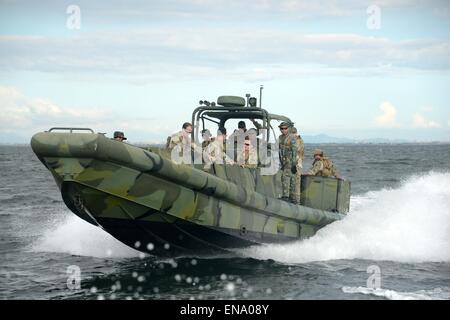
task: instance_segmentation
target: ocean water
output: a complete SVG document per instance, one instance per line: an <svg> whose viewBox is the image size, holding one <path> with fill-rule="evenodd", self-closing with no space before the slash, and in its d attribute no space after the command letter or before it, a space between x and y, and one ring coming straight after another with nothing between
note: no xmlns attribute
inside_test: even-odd
<svg viewBox="0 0 450 320"><path fill-rule="evenodd" d="M28 146L0 146L0 299L345 299L450 299L450 144L410 144L402 145L306 145L308 156L314 148L321 147L331 156L344 176L352 182L351 208L347 217L322 229L312 238L290 244L259 246L242 249L226 255L201 257L191 256L163 259L140 253L124 245L102 230L79 219L66 208L51 175L38 160Z"/></svg>

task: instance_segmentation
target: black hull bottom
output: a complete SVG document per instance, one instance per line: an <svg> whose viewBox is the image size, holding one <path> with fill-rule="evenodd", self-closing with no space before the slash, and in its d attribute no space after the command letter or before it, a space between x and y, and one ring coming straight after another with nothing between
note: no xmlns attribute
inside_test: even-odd
<svg viewBox="0 0 450 320"><path fill-rule="evenodd" d="M151 222L139 220L113 219L111 218L96 218L97 222L109 233L114 237L127 245L140 251L159 256L174 256L187 254L204 255L210 254L225 253L234 248L241 248L264 243L282 242L298 240L284 237L283 239L273 237L262 240L262 235L255 233L251 234L247 231L245 235L236 230L230 229L219 229L201 226L184 220L178 219L174 222L170 223L160 222Z"/></svg>
<svg viewBox="0 0 450 320"><path fill-rule="evenodd" d="M278 234L273 234L243 230L201 225L174 217L166 213L155 210L150 210L152 215L159 215L159 219L150 221L139 218L108 218L102 217L102 213L88 208L75 184L63 183L61 192L64 201L68 208L82 219L94 225L99 225L114 237L129 246L140 251L159 256L174 256L186 254L201 254L224 253L234 248L240 248L265 243L278 243L299 240L297 237L293 238Z"/></svg>

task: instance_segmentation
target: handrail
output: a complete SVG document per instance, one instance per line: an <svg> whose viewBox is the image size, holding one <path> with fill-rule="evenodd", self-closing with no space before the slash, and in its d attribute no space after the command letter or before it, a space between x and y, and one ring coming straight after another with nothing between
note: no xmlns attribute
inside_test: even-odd
<svg viewBox="0 0 450 320"><path fill-rule="evenodd" d="M52 132L54 130L69 130L71 134L72 132L73 134L73 130L82 131L90 131L91 133L95 133L92 129L88 128L84 128L68 127L53 127L49 129L48 132Z"/></svg>

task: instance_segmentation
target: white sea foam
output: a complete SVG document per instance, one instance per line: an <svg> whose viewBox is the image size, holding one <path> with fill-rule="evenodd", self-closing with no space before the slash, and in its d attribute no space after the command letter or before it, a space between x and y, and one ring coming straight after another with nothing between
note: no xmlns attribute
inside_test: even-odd
<svg viewBox="0 0 450 320"><path fill-rule="evenodd" d="M49 228L43 232L43 236L37 243L33 245L33 250L40 252L53 252L68 253L74 255L89 256L105 258L139 257L139 252L125 245L100 228L92 225L74 215L69 215L67 219L55 226L47 227Z"/></svg>
<svg viewBox="0 0 450 320"><path fill-rule="evenodd" d="M343 287L342 290L345 293L354 294L358 294L371 295L391 300L446 300L450 299L450 292L449 288L436 288L432 290L421 290L413 292L398 292L398 291L379 288L374 289L365 287Z"/></svg>
<svg viewBox="0 0 450 320"><path fill-rule="evenodd" d="M322 229L313 238L289 244L277 245L257 246L242 250L246 255L260 259L270 259L287 263L298 263L339 259L354 259L387 260L405 262L450 261L450 173L431 172L422 176L414 176L403 182L399 188L373 191L361 196L356 196L351 199L352 203L350 213L342 220L331 224Z"/></svg>

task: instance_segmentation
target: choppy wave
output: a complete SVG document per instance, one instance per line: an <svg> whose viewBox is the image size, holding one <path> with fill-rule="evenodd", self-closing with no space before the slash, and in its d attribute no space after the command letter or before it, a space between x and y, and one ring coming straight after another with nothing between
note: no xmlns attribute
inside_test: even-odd
<svg viewBox="0 0 450 320"><path fill-rule="evenodd" d="M346 218L342 220L329 225L322 229L313 238L289 244L258 246L242 250L245 255L260 259L271 259L282 262L291 263L299 263L339 259L354 259L387 260L405 262L450 261L450 173L431 172L421 176L413 176L403 182L399 188L374 191L353 198L350 212Z"/></svg>
<svg viewBox="0 0 450 320"><path fill-rule="evenodd" d="M387 299L392 300L446 300L450 299L450 290L447 288L436 288L432 290L421 290L413 292L400 292L398 291L379 288L374 289L365 287L343 287L342 290L344 293L355 294L359 294L370 295Z"/></svg>

